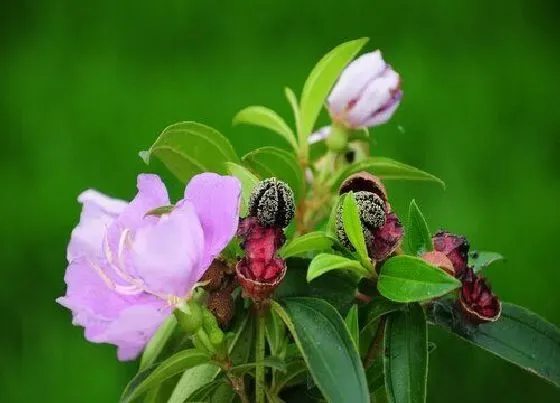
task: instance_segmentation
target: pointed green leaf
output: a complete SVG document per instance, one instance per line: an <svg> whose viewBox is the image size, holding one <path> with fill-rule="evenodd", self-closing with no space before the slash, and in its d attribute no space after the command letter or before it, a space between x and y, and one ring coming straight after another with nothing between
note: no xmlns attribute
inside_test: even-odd
<svg viewBox="0 0 560 403"><path fill-rule="evenodd" d="M360 331L358 317L358 308L356 304L354 304L349 311L345 319L345 323L354 342L357 348L359 347L359 337Z"/></svg>
<svg viewBox="0 0 560 403"><path fill-rule="evenodd" d="M229 162L226 162L226 166L230 174L236 177L241 183L241 189L240 214L243 218L247 214L249 198L252 191L258 183L259 179L247 169L241 165Z"/></svg>
<svg viewBox="0 0 560 403"><path fill-rule="evenodd" d="M294 120L296 128L296 131L298 138L302 135L300 134L301 130L301 122L300 111L297 98L294 92L291 88L285 87L285 95L292 109L294 116Z"/></svg>
<svg viewBox="0 0 560 403"><path fill-rule="evenodd" d="M261 178L275 177L287 183L292 189L296 200L303 196L304 190L304 181L302 171L295 156L283 150L273 147L266 146L255 150L245 155L242 159L245 164L254 172L258 174Z"/></svg>
<svg viewBox="0 0 560 403"><path fill-rule="evenodd" d="M508 303L502 303L502 315L496 322L480 325L475 327L458 323L456 315L453 315L453 301L444 301L445 306L436 306L428 311L430 322L440 326L464 340L473 344L542 378L560 388L560 328L534 313L522 307Z"/></svg>
<svg viewBox="0 0 560 403"><path fill-rule="evenodd" d="M385 157L370 157L347 167L334 178L332 188L337 190L344 180L349 176L357 172L366 171L381 178L383 180L399 180L422 181L432 181L437 182L445 188L444 182L435 176L408 165L396 161Z"/></svg>
<svg viewBox="0 0 560 403"><path fill-rule="evenodd" d="M285 388L292 386L308 372L307 365L303 359L297 359L287 363L286 371L283 373L278 373L275 380L275 385L274 390L276 393Z"/></svg>
<svg viewBox="0 0 560 403"><path fill-rule="evenodd" d="M366 277L370 276L370 272L359 263L358 261L349 259L341 256L325 253L321 253L312 260L307 271L307 281L310 282L316 278L332 270L348 270L354 273L359 277Z"/></svg>
<svg viewBox="0 0 560 403"><path fill-rule="evenodd" d="M496 252L482 251L474 251L469 253L469 266L472 266L475 273L477 273L485 268L495 261L503 260L504 258L502 255Z"/></svg>
<svg viewBox="0 0 560 403"><path fill-rule="evenodd" d="M369 395L367 387L367 382L357 349L342 318L335 308L322 300L313 298L288 298L281 301L282 306L276 302L272 302L272 307L284 321L292 334L307 364L314 381L327 401L341 403L364 403L369 402Z"/></svg>
<svg viewBox="0 0 560 403"><path fill-rule="evenodd" d="M145 369L149 366L154 363L160 353L163 349L167 341L173 332L177 323L174 315L169 315L167 319L163 322L147 344L142 355L139 368L141 370Z"/></svg>
<svg viewBox="0 0 560 403"><path fill-rule="evenodd" d="M319 251L328 250L333 246L334 239L326 234L325 232L319 231L311 232L295 238L290 241L283 247L278 252L281 257L285 258L299 255L311 251Z"/></svg>
<svg viewBox="0 0 560 403"><path fill-rule="evenodd" d="M389 403L424 403L426 400L428 361L427 329L425 315L422 307L418 304L411 304L407 309L389 314L385 329L384 350L385 383Z"/></svg>
<svg viewBox="0 0 560 403"><path fill-rule="evenodd" d="M188 182L193 175L209 171L223 174L227 173L224 162L239 162L239 159L227 138L213 128L194 122L180 122L165 128L161 134L149 150L141 153L142 157L147 164L153 155L159 158L164 164L178 179L184 183Z"/></svg>
<svg viewBox="0 0 560 403"><path fill-rule="evenodd" d="M278 371L285 372L287 369L286 364L281 360L277 358L273 357L269 357L260 362L256 362L240 364L231 368L231 371L237 375L240 375L255 369L258 364L262 364L264 366Z"/></svg>
<svg viewBox="0 0 560 403"><path fill-rule="evenodd" d="M294 133L282 118L274 111L268 108L261 106L250 106L238 112L238 114L234 117L233 122L234 125L241 124L246 124L258 126L266 128L278 134L282 137L297 151L298 148L296 139Z"/></svg>
<svg viewBox="0 0 560 403"><path fill-rule="evenodd" d="M429 264L420 258L402 255L388 259L382 266L378 282L378 289L380 294L393 301L405 303L426 300L444 295L461 286L460 281L438 268Z"/></svg>
<svg viewBox="0 0 560 403"><path fill-rule="evenodd" d="M304 85L301 98L301 117L302 123L300 143L307 142L307 138L313 130L315 122L328 95L344 68L351 62L368 40L368 38L362 38L357 40L349 41L338 46L325 55L315 66L308 77Z"/></svg>
<svg viewBox="0 0 560 403"><path fill-rule="evenodd" d="M345 232L352 245L356 250L360 258L361 262L365 267L372 268L371 258L369 258L364 236L363 229L360 217L359 209L353 192L348 192L343 199L343 224Z"/></svg>
<svg viewBox="0 0 560 403"><path fill-rule="evenodd" d="M184 403L214 402L215 400L212 399L213 395L220 387L225 385L229 387L226 380L223 376L204 385L197 389L190 395L188 399L184 400Z"/></svg>
<svg viewBox="0 0 560 403"><path fill-rule="evenodd" d="M424 252L433 250L432 238L428 226L424 217L414 199L410 203L408 214L408 219L405 231L405 235L407 250L408 253L412 255L422 255Z"/></svg>
<svg viewBox="0 0 560 403"><path fill-rule="evenodd" d="M187 369L210 362L210 356L204 353L194 349L179 352L157 365L153 365L140 372L130 381L121 397L121 402L130 402L138 397L150 389L157 386L162 382L169 378L182 372Z"/></svg>
<svg viewBox="0 0 560 403"><path fill-rule="evenodd" d="M268 310L265 317L265 325L266 335L271 354L271 355L279 358L285 345L286 331L285 326L283 322L273 310Z"/></svg>
<svg viewBox="0 0 560 403"><path fill-rule="evenodd" d="M377 296L372 298L372 299L365 308L367 313L365 323L360 332L360 352L362 356L366 355L369 348L373 341L376 334L379 323L379 320L382 316L400 309L401 309L407 305L393 302L382 296Z"/></svg>

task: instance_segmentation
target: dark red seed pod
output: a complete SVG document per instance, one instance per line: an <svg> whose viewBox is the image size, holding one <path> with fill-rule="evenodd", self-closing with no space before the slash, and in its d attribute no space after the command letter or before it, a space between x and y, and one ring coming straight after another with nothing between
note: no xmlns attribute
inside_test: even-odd
<svg viewBox="0 0 560 403"><path fill-rule="evenodd" d="M468 241L465 237L440 230L434 234L432 238L435 250L443 253L452 261L455 272L455 277L461 278L468 264L468 254L470 246Z"/></svg>
<svg viewBox="0 0 560 403"><path fill-rule="evenodd" d="M489 285L485 279L476 275L471 267L466 267L462 280L462 286L459 300L459 304L464 315L472 324L478 324L497 321L501 314L502 309L500 300L493 294Z"/></svg>
<svg viewBox="0 0 560 403"><path fill-rule="evenodd" d="M280 258L274 258L267 261L260 259L255 259L251 260L247 258L243 258L238 263L236 267L237 277L246 295L250 297L255 301L261 301L267 299L270 295L277 287L283 279L286 273L286 265L284 260Z"/></svg>
<svg viewBox="0 0 560 403"><path fill-rule="evenodd" d="M339 194L347 193L351 191L355 193L362 191L370 192L375 194L381 198L385 204L387 213L391 211L388 201L386 190L381 180L377 177L367 172L359 172L348 177L342 184L339 190Z"/></svg>
<svg viewBox="0 0 560 403"><path fill-rule="evenodd" d="M373 259L380 261L385 259L398 249L404 235L404 230L398 218L395 213L392 212L387 214L385 224L372 233L372 241L367 245L368 247L369 256Z"/></svg>

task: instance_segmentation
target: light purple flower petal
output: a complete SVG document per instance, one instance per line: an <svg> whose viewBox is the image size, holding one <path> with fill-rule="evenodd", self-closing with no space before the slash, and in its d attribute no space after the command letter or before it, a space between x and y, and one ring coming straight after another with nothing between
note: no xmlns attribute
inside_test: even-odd
<svg viewBox="0 0 560 403"><path fill-rule="evenodd" d="M398 88L400 79L398 74L391 69L387 69L374 80L369 83L354 106L348 111L348 121L355 127L365 127L365 122L377 112L390 102Z"/></svg>
<svg viewBox="0 0 560 403"><path fill-rule="evenodd" d="M349 64L342 73L328 98L328 104L331 115L335 116L343 114L350 103L355 102L360 95L365 89L368 83L382 73L386 66L380 51L376 51L364 54Z"/></svg>
<svg viewBox="0 0 560 403"><path fill-rule="evenodd" d="M224 249L235 235L239 221L239 203L241 187L239 180L232 176L223 176L213 173L203 173L193 177L185 191L185 200L192 202L202 225L204 236L204 255L202 261L202 269L205 270L216 256Z"/></svg>
<svg viewBox="0 0 560 403"><path fill-rule="evenodd" d="M85 336L87 340L98 343L110 343L118 345L131 345L138 346L143 342L147 333L145 325L137 328L130 328L130 333L125 337L120 335L116 337L109 331L114 322L120 321L123 314L133 306L144 306L161 313L162 319L158 318L158 322L152 320L151 325L157 328L163 319L169 314L170 310L166 305L165 301L145 293L140 293L136 295L121 295L109 286L113 280L106 264L101 261L93 261L88 258L82 257L72 261L66 272L65 279L67 286L67 294L56 301L71 310L73 315L73 324L83 326L85 330ZM146 326L151 318L146 318Z"/></svg>
<svg viewBox="0 0 560 403"><path fill-rule="evenodd" d="M123 361L135 359L142 351L147 343L170 313L172 308L166 307L156 307L152 305L136 305L128 308L121 313L118 318L109 325L106 332L106 338L118 346L117 355L119 360Z"/></svg>
<svg viewBox="0 0 560 403"><path fill-rule="evenodd" d="M102 251L102 241L107 228L113 221L126 207L127 203L121 200L113 199L105 195L94 190L88 190L79 195L78 200L83 206L79 225L73 230L67 252L67 256L68 262L81 256L100 256Z"/></svg>
<svg viewBox="0 0 560 403"><path fill-rule="evenodd" d="M133 263L137 276L143 279L147 288L162 294L183 297L189 292L205 271L201 268L204 246L204 237L201 224L193 206L191 202L185 202L168 214L162 215L158 222L153 225L143 227L137 231L133 243Z"/></svg>

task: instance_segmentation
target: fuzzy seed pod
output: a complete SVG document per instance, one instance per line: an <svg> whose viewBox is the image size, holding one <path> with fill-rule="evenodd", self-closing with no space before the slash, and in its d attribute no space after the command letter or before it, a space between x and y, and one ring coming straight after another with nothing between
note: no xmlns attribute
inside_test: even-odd
<svg viewBox="0 0 560 403"><path fill-rule="evenodd" d="M202 282L209 282L202 287L207 291L212 291L217 290L221 287L225 274L228 270L228 266L222 261L215 258L200 280Z"/></svg>
<svg viewBox="0 0 560 403"><path fill-rule="evenodd" d="M360 172L350 176L344 180L339 189L339 194L343 194L352 191L356 193L361 191L365 191L373 193L380 197L385 203L386 211L390 213L390 207L388 203L386 190L383 184L379 178L367 172Z"/></svg>
<svg viewBox="0 0 560 403"><path fill-rule="evenodd" d="M210 294L208 300L207 306L210 311L216 317L219 324L222 329L228 326L234 314L234 305L230 290L226 289Z"/></svg>
<svg viewBox="0 0 560 403"><path fill-rule="evenodd" d="M249 217L256 217L260 225L264 227L272 227L285 228L293 218L295 213L295 206L293 193L290 187L285 183L273 177L261 181L252 191L249 202Z"/></svg>
<svg viewBox="0 0 560 403"><path fill-rule="evenodd" d="M364 236L367 245L373 241L373 232L384 225L386 220L385 205L379 196L373 193L365 191L360 191L354 194L357 203L363 228ZM343 245L348 248L353 249L351 244L344 229L343 218L343 203L340 203L338 207L335 225L338 238Z"/></svg>

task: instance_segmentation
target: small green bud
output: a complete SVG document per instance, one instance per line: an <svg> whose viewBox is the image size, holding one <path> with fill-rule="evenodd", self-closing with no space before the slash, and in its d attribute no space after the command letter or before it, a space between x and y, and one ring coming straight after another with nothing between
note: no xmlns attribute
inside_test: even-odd
<svg viewBox="0 0 560 403"><path fill-rule="evenodd" d="M329 133L325 141L328 147L332 151L337 152L341 152L345 150L347 146L348 142L348 129L342 125L333 124L330 129Z"/></svg>
<svg viewBox="0 0 560 403"><path fill-rule="evenodd" d="M195 334L199 330L202 325L203 321L203 311L201 307L198 302L190 300L192 301L185 301L174 310L174 314L176 319L178 323L186 333L191 334Z"/></svg>
<svg viewBox="0 0 560 403"><path fill-rule="evenodd" d="M224 334L219 325L216 318L206 309L202 309L202 325L205 332L207 334L212 345L217 346L223 343L224 338Z"/></svg>
<svg viewBox="0 0 560 403"><path fill-rule="evenodd" d="M249 202L249 216L256 217L259 224L263 227L272 227L285 228L291 221L295 214L295 205L293 193L290 187L286 183L275 178L271 177L260 182L252 191Z"/></svg>

